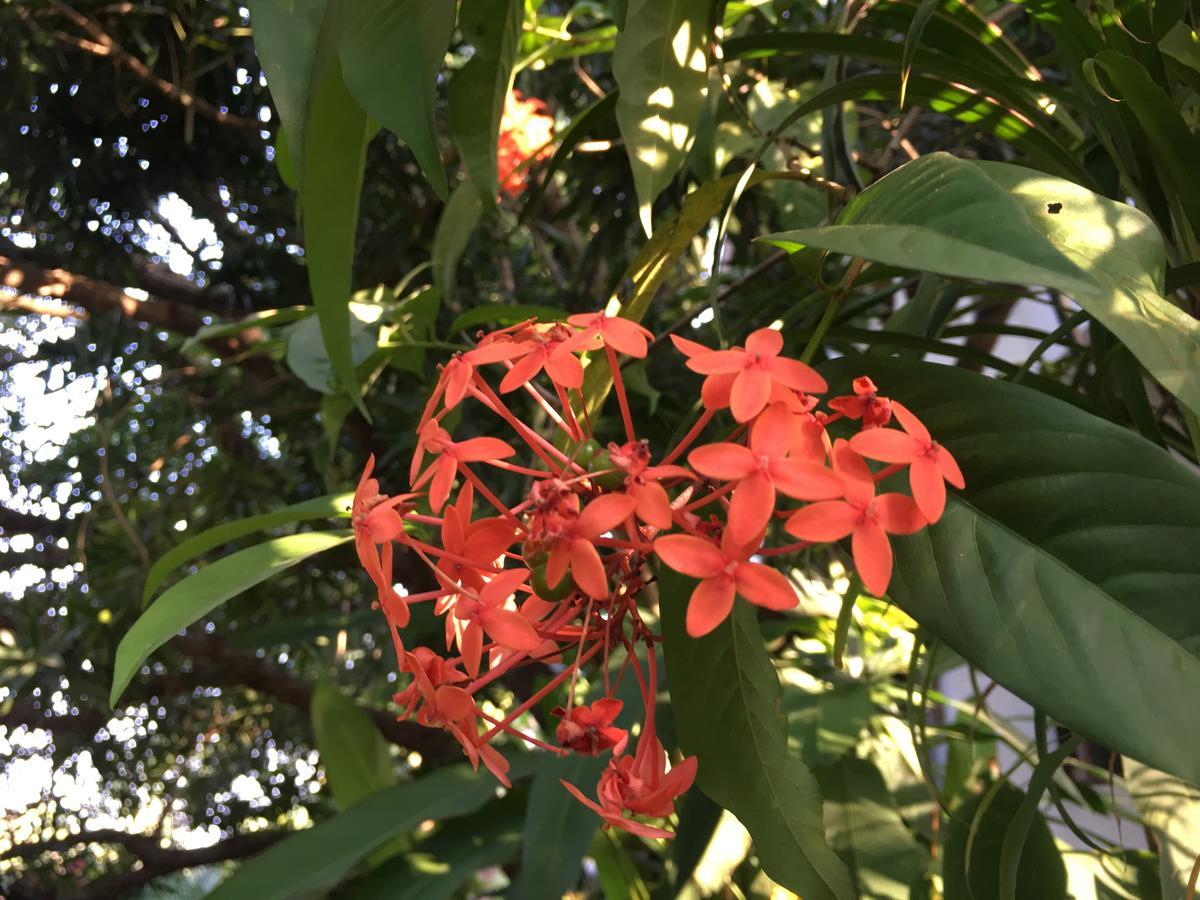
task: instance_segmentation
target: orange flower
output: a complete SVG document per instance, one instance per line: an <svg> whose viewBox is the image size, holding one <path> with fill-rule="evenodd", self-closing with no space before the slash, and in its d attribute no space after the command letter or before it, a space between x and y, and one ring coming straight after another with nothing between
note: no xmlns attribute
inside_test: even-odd
<svg viewBox="0 0 1200 900"><path fill-rule="evenodd" d="M562 535L550 551L546 571L547 582L551 588L558 585L569 569L577 586L588 596L598 599L606 598L609 593L608 579L594 541L624 521L633 513L638 501L626 495L614 494L599 497L582 510L574 520L565 525Z"/></svg>
<svg viewBox="0 0 1200 900"><path fill-rule="evenodd" d="M893 553L887 534L912 534L928 524L916 504L909 496L896 493L875 496L875 482L864 460L847 442L839 440L834 447L834 465L845 486L846 499L812 503L793 514L785 525L786 530L799 539L817 542L840 540L849 535L852 539L852 554L856 569L865 587L875 596L884 596L890 579L893 566Z"/></svg>
<svg viewBox="0 0 1200 900"><path fill-rule="evenodd" d="M511 196L519 195L527 183L529 162L548 155L554 134L554 119L547 114L545 104L539 98L526 99L515 89L507 98L501 122L497 151L498 176L500 191Z"/></svg>

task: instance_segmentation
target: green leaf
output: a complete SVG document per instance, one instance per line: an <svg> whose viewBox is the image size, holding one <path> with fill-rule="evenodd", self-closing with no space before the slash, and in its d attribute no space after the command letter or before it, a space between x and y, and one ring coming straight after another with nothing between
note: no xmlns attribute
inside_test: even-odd
<svg viewBox="0 0 1200 900"><path fill-rule="evenodd" d="M300 199L309 279L323 340L334 374L366 417L353 359L351 318L348 305L353 283L353 268L359 204L370 125L367 115L347 92L338 62L334 59L315 94L309 114L305 145L306 165L321 175L304 182Z"/></svg>
<svg viewBox="0 0 1200 900"><path fill-rule="evenodd" d="M1039 392L957 369L902 360L858 357L823 366L835 394L855 376L867 374L890 396L901 398L960 462L967 489L952 493L942 520L913 536L895 538L896 566L889 594L909 615L989 676L1059 722L1106 746L1193 782L1200 782L1200 719L1178 715L1178 697L1200 696L1200 606L1192 602L1200 583L1200 476L1145 438Z"/></svg>
<svg viewBox="0 0 1200 900"><path fill-rule="evenodd" d="M384 740L377 727L363 709L342 694L334 684L323 680L314 689L310 712L316 746L338 809L345 810L374 792L395 784L396 778L388 743Z"/></svg>
<svg viewBox="0 0 1200 900"><path fill-rule="evenodd" d="M651 216L653 202L679 171L694 140L696 127L704 108L708 85L707 39L713 0L629 0L623 26L613 51L612 72L619 89L616 110L617 121L629 155L639 207L639 215L647 236L653 235Z"/></svg>
<svg viewBox="0 0 1200 900"><path fill-rule="evenodd" d="M1110 85L1105 91L1111 98L1123 101L1132 112L1145 133L1156 167L1157 173L1170 199L1177 200L1193 234L1200 234L1200 176L1197 172L1196 160L1200 150L1200 142L1177 109L1169 93L1156 82L1139 62L1114 50L1104 50L1094 57L1095 68L1103 71Z"/></svg>
<svg viewBox="0 0 1200 900"><path fill-rule="evenodd" d="M861 897L894 900L908 900L910 886L922 873L926 855L904 823L878 769L866 760L850 757L815 770L824 798L824 822L829 843L849 867Z"/></svg>
<svg viewBox="0 0 1200 900"><path fill-rule="evenodd" d="M157 588L173 570L217 547L245 536L283 525L316 519L349 516L353 492L326 495L279 509L272 512L224 523L190 537L163 554L152 566L147 576L142 597L143 605L147 602Z"/></svg>
<svg viewBox="0 0 1200 900"><path fill-rule="evenodd" d="M480 220L483 209L479 193L468 181L462 181L451 193L438 221L431 250L433 279L443 298L448 299L452 298L456 282L458 265L472 234Z"/></svg>
<svg viewBox="0 0 1200 900"><path fill-rule="evenodd" d="M345 394L336 383L333 364L326 345L322 338L322 328L319 319L308 317L288 328L286 360L289 368L310 388L326 395ZM377 325L382 310L378 305L350 302L346 305L350 315L351 360L356 372L355 392L360 392L357 369L377 348L376 333L371 329Z"/></svg>
<svg viewBox="0 0 1200 900"><path fill-rule="evenodd" d="M438 820L467 813L479 808L496 794L496 783L488 772L475 773L467 766L453 766L371 795L350 808L308 830L298 832L243 864L209 895L210 900L285 900L307 894L320 894L334 886L375 849L426 820Z"/></svg>
<svg viewBox="0 0 1200 900"><path fill-rule="evenodd" d="M1119 338L1159 382L1193 410L1200 410L1200 324L1159 294L1165 267L1165 251L1154 223L1135 208L1104 198L1070 182L1009 164L962 161L941 152L924 156L878 181L848 204L837 225L768 235L762 240L791 249L809 245L878 262L958 277L1054 287L1068 294Z"/></svg>
<svg viewBox="0 0 1200 900"><path fill-rule="evenodd" d="M504 864L514 859L520 850L521 818L506 799L489 804L477 813L448 822L431 837L418 843L405 853L390 860L355 882L348 895L353 900L440 900L461 895L457 893L480 869ZM520 796L508 795L514 800Z"/></svg>
<svg viewBox="0 0 1200 900"><path fill-rule="evenodd" d="M616 836L619 832L607 830L596 833L591 848L591 855L596 863L597 875L605 900L651 900L651 895L637 868Z"/></svg>
<svg viewBox="0 0 1200 900"><path fill-rule="evenodd" d="M861 682L849 682L818 692L811 692L785 684L782 708L787 717L791 738L796 742L801 758L814 765L833 761L855 748L861 733L875 712L868 685Z"/></svg>
<svg viewBox="0 0 1200 900"><path fill-rule="evenodd" d="M1193 868L1200 853L1200 788L1127 758L1123 763L1126 786L1148 828L1154 833L1159 845L1159 865L1163 900L1184 900L1188 895L1188 884Z"/></svg>
<svg viewBox="0 0 1200 900"><path fill-rule="evenodd" d="M494 304L471 308L455 319L447 331L447 335L452 338L461 332L476 328L481 325L505 326L519 323L535 317L544 322L564 319L568 312L563 308L524 304Z"/></svg>
<svg viewBox="0 0 1200 900"><path fill-rule="evenodd" d="M187 339L181 349L186 352L198 345L211 340L231 337L251 329L277 327L293 323L312 314L312 308L305 306L293 306L256 312L235 321L215 324L202 327L192 336Z"/></svg>
<svg viewBox="0 0 1200 900"><path fill-rule="evenodd" d="M901 58L899 105L902 109L905 104L907 86L915 56L920 43L922 34L927 24L939 5L940 0L922 0L913 14L913 19L905 37Z"/></svg>
<svg viewBox="0 0 1200 900"><path fill-rule="evenodd" d="M248 0L255 50L263 69L284 132L291 136L287 148L292 170L297 178L302 178L304 160L303 153L311 93L315 82L320 81L322 27L326 17L327 0Z"/></svg>
<svg viewBox="0 0 1200 900"><path fill-rule="evenodd" d="M571 889L580 876L581 863L600 825L598 817L569 794L562 786L560 779L576 784L586 793L591 793L607 763L607 759L573 754L566 757L543 757L532 781L525 819L521 870L510 890L511 900L538 900L545 897L560 897Z"/></svg>
<svg viewBox="0 0 1200 900"><path fill-rule="evenodd" d="M758 628L753 606L737 601L729 618L711 633L699 639L688 637L685 628L686 605L695 582L664 568L659 568L660 606L672 708L682 750L699 758L697 785L714 801L735 815L753 836L763 870L776 882L809 900L855 897L849 873L825 840L819 787L811 771L797 758L788 756L786 724L779 713L780 684Z"/></svg>
<svg viewBox="0 0 1200 900"><path fill-rule="evenodd" d="M1185 22L1177 22L1158 43L1159 51L1194 70L1200 73L1200 39L1197 35Z"/></svg>
<svg viewBox="0 0 1200 900"><path fill-rule="evenodd" d="M524 12L524 0L463 0L460 18L460 29L464 40L475 48L471 59L452 77L448 90L448 123L451 135L459 149L469 180L477 187L482 203L493 205L498 189L497 159L499 131L506 101L512 86L515 56L519 45Z"/></svg>
<svg viewBox="0 0 1200 900"><path fill-rule="evenodd" d="M444 199L448 190L439 150L435 116L437 78L454 30L456 6L455 0L355 0L345 5L347 21L339 48L345 83L353 97L370 115L406 143L438 195Z"/></svg>
<svg viewBox="0 0 1200 900"><path fill-rule="evenodd" d="M311 556L350 541L353 536L349 530L301 533L274 539L237 552L207 565L197 572L174 585L160 596L138 619L120 641L116 654L110 703L114 705L141 665L155 649L230 598Z"/></svg>
<svg viewBox="0 0 1200 900"><path fill-rule="evenodd" d="M948 898L970 898L974 900L999 900L1002 843L1007 829L1021 807L1026 794L1006 782L999 782L981 796L973 798L954 809L945 826L943 869L944 896ZM1067 900L1066 870L1044 818L1036 812L1023 846L1017 896L1042 900Z"/></svg>

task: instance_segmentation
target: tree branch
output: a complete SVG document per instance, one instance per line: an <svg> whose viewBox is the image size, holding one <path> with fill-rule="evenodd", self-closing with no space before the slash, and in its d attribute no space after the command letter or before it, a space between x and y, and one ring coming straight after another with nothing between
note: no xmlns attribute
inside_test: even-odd
<svg viewBox="0 0 1200 900"><path fill-rule="evenodd" d="M232 114L156 75L139 59L120 46L101 26L98 21L58 0L48 0L52 6L89 35L91 41L58 31L53 32L53 36L61 42L97 56L112 59L159 92L187 109L191 109L218 123L256 131L264 127L256 120Z"/></svg>

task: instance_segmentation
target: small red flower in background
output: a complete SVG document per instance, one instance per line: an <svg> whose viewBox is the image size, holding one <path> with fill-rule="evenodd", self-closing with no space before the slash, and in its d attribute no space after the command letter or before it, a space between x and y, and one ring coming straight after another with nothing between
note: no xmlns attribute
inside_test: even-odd
<svg viewBox="0 0 1200 900"><path fill-rule="evenodd" d="M846 442L840 441L833 446L835 467L845 486L846 500L823 501L811 504L795 512L784 526L789 533L800 539L817 542L836 541L851 535L854 564L865 586L875 596L884 596L892 573L893 555L887 534L912 534L925 526L927 521L911 498L896 492L875 496L875 482L863 459Z"/></svg>
<svg viewBox="0 0 1200 900"><path fill-rule="evenodd" d="M884 593L894 565L889 535L913 533L942 514L946 482L960 487L963 479L953 459L902 404L881 398L869 378L856 379L853 394L819 408L825 381L805 364L782 356L784 337L770 328L752 332L743 348L716 350L676 338L690 369L704 375L701 416L660 458L642 437L622 379L622 362L646 357L653 335L633 321L590 312L547 324L530 320L494 331L446 363L421 417L409 472L415 495L382 495L370 460L356 490L352 513L356 547L387 616L400 670L411 681L394 697L403 715L452 735L474 767L482 763L507 785L508 763L494 745L499 738L519 740L552 753L613 754L591 797L573 784L565 787L611 826L645 837L670 837L670 832L649 820L672 816L675 800L692 785L700 762L693 758L671 760L655 732L657 615L647 615L645 588L663 565L697 580L689 598L663 595L661 603L686 603L686 632L694 638L709 634L729 616L736 598L776 612L797 606L797 591L771 558L849 536L853 563L868 591ZM604 353L626 437L602 450L593 430L598 414L582 397L584 353ZM447 655L404 647L398 629L409 621L410 607L426 601L443 620ZM401 597L391 584L395 547L428 565L437 588ZM523 699L493 690L494 682L520 666L550 665L550 679ZM555 709L557 746L523 730L523 717L554 691L567 695ZM614 694L622 682L640 690L644 716L635 751L629 753L627 729L617 722L625 706ZM512 443L486 434L457 441L446 426L461 406L470 406L474 429L502 425L517 437ZM876 482L907 467L912 494L877 493ZM860 423L852 439L833 442L827 427L839 421ZM774 546L770 523L778 518L799 542ZM591 702L579 703L581 675L588 681ZM874 473L864 457L888 464ZM901 428L885 427L894 415Z"/></svg>
<svg viewBox="0 0 1200 900"><path fill-rule="evenodd" d="M946 501L946 482L961 490L965 485L961 471L949 451L933 440L924 425L901 403L892 400L891 409L905 433L890 429L877 428L859 433L851 439L850 444L858 453L870 459L891 463L909 464L910 484L914 500L929 521L935 521L941 517Z"/></svg>
<svg viewBox="0 0 1200 900"><path fill-rule="evenodd" d="M615 727L613 723L623 707L622 701L610 698L603 698L590 705L577 705L569 711L557 706L551 713L562 720L556 728L556 736L562 746L581 754L595 756L609 749L615 749L618 754L623 751L628 734L627 730Z"/></svg>
<svg viewBox="0 0 1200 900"><path fill-rule="evenodd" d="M527 183L529 162L548 155L554 135L555 122L552 116L548 115L545 103L537 98L524 98L519 91L513 90L507 98L502 117L498 142L497 162L499 186L502 193L515 196L521 193Z"/></svg>
<svg viewBox="0 0 1200 900"><path fill-rule="evenodd" d="M854 379L852 384L853 394L832 398L829 402L830 408L853 420L861 420L864 428L877 428L887 425L892 415L891 401L878 395L877 387L870 378L864 376Z"/></svg>

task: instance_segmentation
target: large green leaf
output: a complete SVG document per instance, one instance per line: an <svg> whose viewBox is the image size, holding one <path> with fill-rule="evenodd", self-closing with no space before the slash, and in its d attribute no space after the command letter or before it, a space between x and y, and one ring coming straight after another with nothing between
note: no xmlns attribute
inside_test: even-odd
<svg viewBox="0 0 1200 900"><path fill-rule="evenodd" d="M344 389L362 409L361 393L353 358L349 301L353 279L353 268L359 205L366 149L371 126L367 115L347 91L337 59L332 61L312 99L304 145L307 167L321 175L304 181L300 199L309 280L324 343L333 371Z"/></svg>
<svg viewBox="0 0 1200 900"><path fill-rule="evenodd" d="M345 83L353 97L368 113L407 144L425 175L441 198L446 196L447 186L438 145L435 114L437 78L454 30L456 6L455 0L355 0L345 5L346 23L339 49Z"/></svg>
<svg viewBox="0 0 1200 900"><path fill-rule="evenodd" d="M615 112L632 168L641 221L648 237L653 233L651 214L653 202L679 171L694 140L696 127L703 110L708 87L707 31L714 0L629 0L622 30L618 37L612 59L613 75L620 91Z"/></svg>
<svg viewBox="0 0 1200 900"><path fill-rule="evenodd" d="M1195 783L1200 782L1200 718L1179 715L1179 697L1200 696L1200 565L1200 476L1145 438L1039 392L953 368L892 359L858 357L839 360L824 367L835 392L860 373L870 375L886 394L903 400L958 459L966 479L966 490L952 493L942 520L915 535L895 539L896 567L890 593L902 608L970 662L1056 720L1102 744Z"/></svg>
<svg viewBox="0 0 1200 900"><path fill-rule="evenodd" d="M779 711L781 688L757 624L754 608L744 602L736 602L733 613L721 626L702 638L690 638L685 631L686 606L695 582L662 567L659 572L661 617L672 707L682 750L699 758L697 785L714 801L734 814L753 836L763 870L778 883L809 900L852 897L856 895L846 868L826 843L817 780L798 758L788 755L786 725Z"/></svg>
<svg viewBox="0 0 1200 900"><path fill-rule="evenodd" d="M878 262L958 277L1054 287L1068 294L1123 342L1154 377L1194 411L1200 411L1200 324L1159 294L1165 270L1165 250L1153 222L1136 209L1098 195L1067 181L1009 164L961 161L944 153L926 155L881 179L849 203L837 225L768 235L764 240L788 248L813 246Z"/></svg>
<svg viewBox="0 0 1200 900"><path fill-rule="evenodd" d="M498 187L497 162L498 136L505 103L512 85L515 55L519 44L524 11L524 0L463 0L460 18L460 28L464 39L472 45L474 52L469 61L452 77L448 91L448 122L451 134L460 152L466 172L486 204L494 203Z"/></svg>
<svg viewBox="0 0 1200 900"><path fill-rule="evenodd" d="M446 823L438 832L380 866L355 882L348 895L353 900L442 900L463 895L458 892L482 868L508 863L520 852L521 824L520 807L510 801L523 799L515 794L504 799L489 804L478 812Z"/></svg>
<svg viewBox="0 0 1200 900"><path fill-rule="evenodd" d="M164 592L138 619L120 641L116 654L110 702L114 704L143 662L155 649L230 598L311 556L352 540L350 531L302 532L274 539L237 552L209 564Z"/></svg>
<svg viewBox="0 0 1200 900"><path fill-rule="evenodd" d="M291 137L286 142L293 171L298 178L302 175L304 140L311 91L320 74L319 51L328 0L248 0L255 48L267 80L283 131Z"/></svg>
<svg viewBox="0 0 1200 900"><path fill-rule="evenodd" d="M188 538L166 552L152 566L146 578L142 599L143 605L170 573L183 564L201 556L210 550L244 536L287 524L322 518L349 516L353 495L351 491L326 495L279 509L272 512L224 523Z"/></svg>
<svg viewBox="0 0 1200 900"><path fill-rule="evenodd" d="M818 768L816 773L824 798L824 821L829 842L847 864L855 880L859 897L908 900L910 887L922 873L926 855L905 824L879 770L866 760L847 757L841 761Z"/></svg>
<svg viewBox="0 0 1200 900"><path fill-rule="evenodd" d="M497 784L487 772L475 773L465 766L453 766L373 794L348 809L306 831L298 832L243 864L208 896L212 900L278 900L323 893L343 879L355 865L378 847L427 820L438 820L474 811L495 795Z"/></svg>
<svg viewBox="0 0 1200 900"><path fill-rule="evenodd" d="M326 395L337 395L349 401L344 390L340 389L334 377L333 363L321 334L321 323L311 316L291 325L286 334L287 347L286 360L289 368L310 388ZM350 315L351 360L356 369L376 351L378 322L382 310L378 305L350 302L346 305Z"/></svg>
<svg viewBox="0 0 1200 900"><path fill-rule="evenodd" d="M342 694L334 684L323 680L314 690L310 711L314 737L327 780L338 808L345 810L370 794L395 784L395 772L388 744L383 738L375 724L363 709Z"/></svg>
<svg viewBox="0 0 1200 900"><path fill-rule="evenodd" d="M1200 789L1133 760L1123 760L1125 784L1147 826L1154 834L1159 846L1158 858L1163 900L1184 900L1189 897L1188 886L1193 868L1200 857Z"/></svg>
<svg viewBox="0 0 1200 900"><path fill-rule="evenodd" d="M432 273L435 284L444 298L452 298L456 282L459 262L482 215L483 208L479 193L467 180L454 188L439 218L431 250Z"/></svg>
<svg viewBox="0 0 1200 900"><path fill-rule="evenodd" d="M943 867L944 897L976 900L1000 900L1001 848L1010 823L1016 816L1025 797L1022 791L1006 782L1000 782L988 791L954 808L945 827ZM1036 812L1023 845L1017 897L1043 900L1067 900L1066 870L1044 818Z"/></svg>

